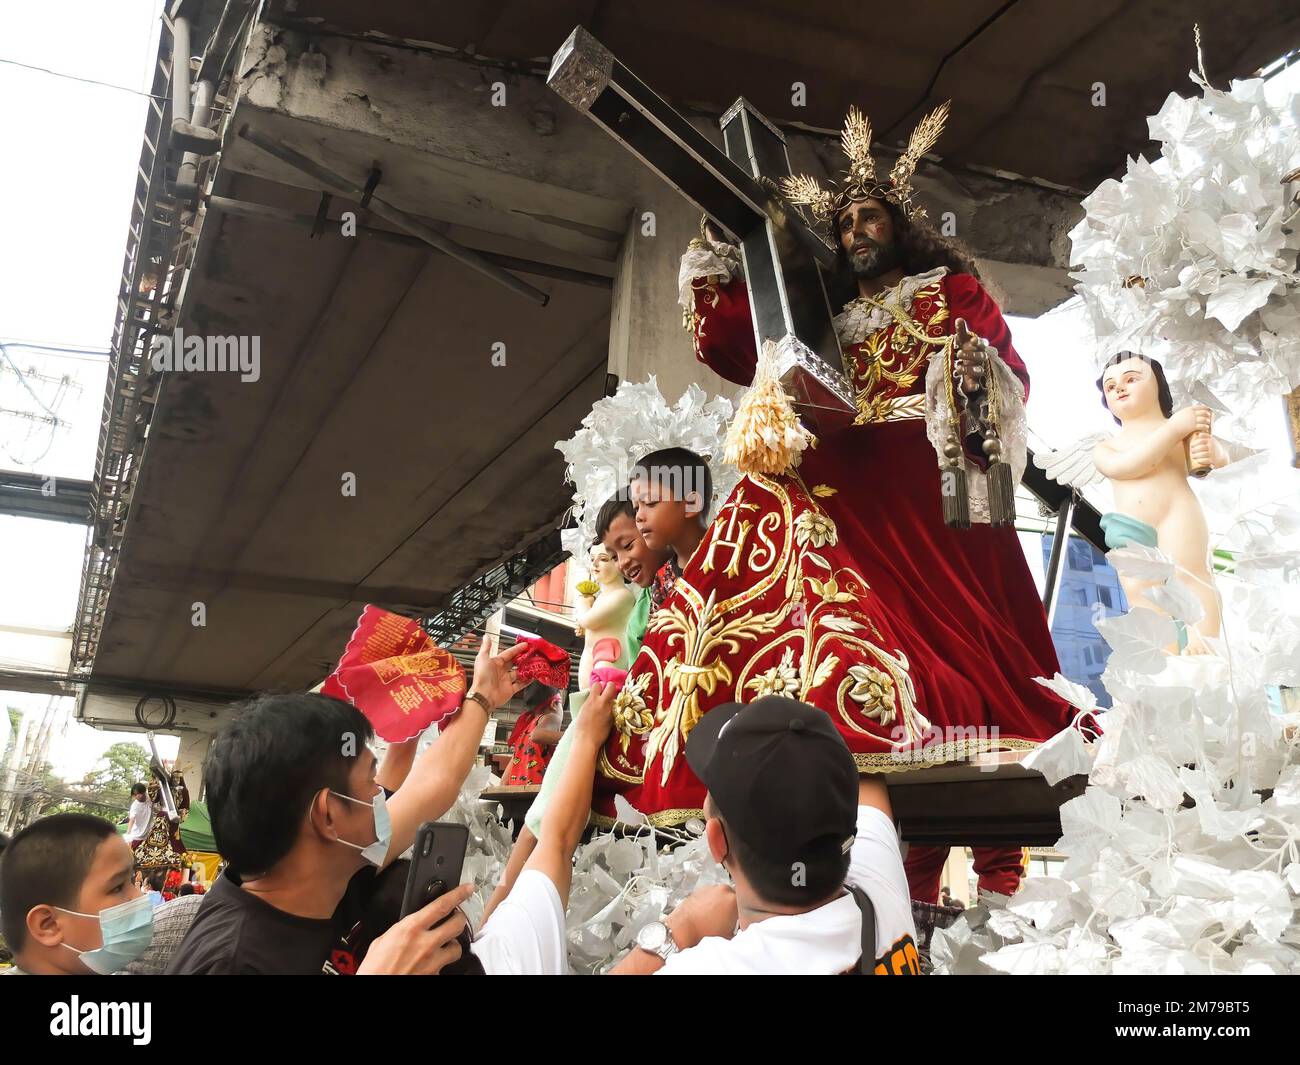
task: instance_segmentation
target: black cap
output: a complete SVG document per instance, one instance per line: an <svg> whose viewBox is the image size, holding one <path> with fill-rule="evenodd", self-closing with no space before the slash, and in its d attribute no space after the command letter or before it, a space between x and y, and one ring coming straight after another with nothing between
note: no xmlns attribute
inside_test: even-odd
<svg viewBox="0 0 1300 1065"><path fill-rule="evenodd" d="M773 861L794 861L846 853L856 835L858 773L851 753L826 713L807 704L780 696L767 696L748 704L725 704L708 711L689 734L685 753L688 764L705 786L725 823L756 853Z"/></svg>

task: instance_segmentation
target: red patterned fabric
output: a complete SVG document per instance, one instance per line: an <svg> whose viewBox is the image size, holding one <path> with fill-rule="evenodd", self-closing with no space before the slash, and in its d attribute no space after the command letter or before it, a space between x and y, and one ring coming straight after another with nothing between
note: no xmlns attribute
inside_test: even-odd
<svg viewBox="0 0 1300 1065"><path fill-rule="evenodd" d="M568 689L570 659L567 651L543 639L526 637L520 637L518 642L525 645L526 649L514 661L518 678L522 680L536 680L553 688Z"/></svg>
<svg viewBox="0 0 1300 1065"><path fill-rule="evenodd" d="M681 756L685 740L701 715L716 705L781 691L826 709L864 772L894 772L956 760L984 750L1028 748L1058 732L1071 719L1068 705L1031 678L1052 675L1059 668L1038 594L1013 528L950 529L942 522L940 472L921 417L872 423L872 412L924 389L925 354L890 324L847 352L864 423L823 438L790 477L745 477L724 504L664 605L651 616L644 643L615 706L616 729L601 758L594 809L599 819L612 817L616 791L659 824L678 823L699 813L704 792ZM734 281L720 288L697 285L697 351L701 360L738 384L750 381L756 356L744 283ZM958 317L995 347L1022 381L1028 379L1002 316L974 277L946 276L916 292L911 316L931 336L945 335Z"/></svg>
<svg viewBox="0 0 1300 1065"><path fill-rule="evenodd" d="M322 686L322 693L351 703L364 714L385 742L402 742L459 710L466 689L465 672L451 654L437 647L431 638L415 621L370 605L366 606L335 670Z"/></svg>
<svg viewBox="0 0 1300 1065"><path fill-rule="evenodd" d="M502 779L502 785L517 785L540 784L549 761L554 751L554 747L544 747L533 740L533 734L542 719L561 705L558 701L563 695L557 695L521 715L516 721L508 742L511 749L511 756Z"/></svg>

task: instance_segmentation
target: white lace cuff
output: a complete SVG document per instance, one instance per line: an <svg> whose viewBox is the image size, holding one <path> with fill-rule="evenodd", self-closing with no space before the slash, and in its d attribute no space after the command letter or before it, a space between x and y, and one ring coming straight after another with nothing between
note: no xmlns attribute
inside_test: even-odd
<svg viewBox="0 0 1300 1065"><path fill-rule="evenodd" d="M1000 396L999 429L1003 460L1010 465L1013 485L1019 485L1027 460L1027 427L1024 386L994 349L990 348L989 368L996 376ZM948 438L951 418L946 396L945 362L941 347L932 355L926 377L926 417L927 435L935 450L939 466L944 467L943 450ZM990 522L988 499L987 476L968 456L964 456L971 521L986 524ZM964 436L959 425L957 433L959 440Z"/></svg>
<svg viewBox="0 0 1300 1065"><path fill-rule="evenodd" d="M692 282L700 278L712 278L723 284L741 273L739 251L736 246L728 243L709 241L697 238L691 241L681 261L679 272L679 302L683 308L690 309L694 306Z"/></svg>

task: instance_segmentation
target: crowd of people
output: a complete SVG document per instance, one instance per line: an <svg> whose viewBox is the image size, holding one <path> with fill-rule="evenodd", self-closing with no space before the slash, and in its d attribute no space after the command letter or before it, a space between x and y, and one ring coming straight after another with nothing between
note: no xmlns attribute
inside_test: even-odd
<svg viewBox="0 0 1300 1065"><path fill-rule="evenodd" d="M511 663L523 646L497 651L484 637L462 707L418 757L415 739L390 745L380 761L368 746L374 731L363 713L347 702L314 693L266 694L247 702L213 742L205 764L206 795L213 832L226 866L205 894L187 892L159 905L163 883L141 888L130 841L105 819L69 812L40 819L15 836L0 859L0 927L16 961L10 974L566 974L565 914L576 851L588 824L598 760L612 730L616 685L595 682L564 738L477 931L460 912L474 885L461 884L408 915L400 916L408 859L418 827L450 810L474 762L487 718L525 686ZM611 973L919 974L907 882L886 788L877 776L861 776L845 743L824 712L781 695L714 708L690 735L684 757L707 788L705 834L710 855L730 874L731 885L702 887L658 921L645 926ZM708 470L701 457L677 448L643 458L628 485L599 514L598 536L639 596L627 633L632 653L705 530Z"/></svg>

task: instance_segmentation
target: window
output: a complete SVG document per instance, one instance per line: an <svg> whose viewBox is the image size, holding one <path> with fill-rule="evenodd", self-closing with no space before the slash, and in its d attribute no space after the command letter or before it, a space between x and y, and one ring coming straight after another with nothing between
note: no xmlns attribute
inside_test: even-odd
<svg viewBox="0 0 1300 1065"><path fill-rule="evenodd" d="M1085 540L1071 539L1068 544L1069 560L1069 565L1072 570L1089 572L1093 571L1093 549Z"/></svg>

